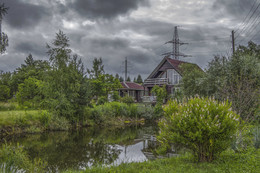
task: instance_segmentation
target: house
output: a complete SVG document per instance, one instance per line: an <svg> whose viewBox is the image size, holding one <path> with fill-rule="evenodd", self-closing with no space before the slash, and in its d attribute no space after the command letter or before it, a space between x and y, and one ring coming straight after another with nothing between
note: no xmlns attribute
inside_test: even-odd
<svg viewBox="0 0 260 173"><path fill-rule="evenodd" d="M148 95L150 96L152 95L151 91L154 85L155 86L156 85L161 86L166 85L166 89L168 94L173 94L174 92L178 87L182 78L182 71L180 66L183 64L190 64L194 65L194 68L200 68L199 66L195 64L182 61L175 59L170 58L170 56L166 56L153 71L144 82L143 86L144 86L147 91L148 89Z"/></svg>
<svg viewBox="0 0 260 173"><path fill-rule="evenodd" d="M137 102L141 102L141 98L144 94L144 87L142 85L132 82L121 82L122 88L119 89L119 93L120 97L129 96L133 97L133 99Z"/></svg>

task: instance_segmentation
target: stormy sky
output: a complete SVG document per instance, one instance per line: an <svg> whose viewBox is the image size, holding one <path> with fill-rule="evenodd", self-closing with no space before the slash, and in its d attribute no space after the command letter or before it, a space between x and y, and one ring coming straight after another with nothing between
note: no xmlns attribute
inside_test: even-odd
<svg viewBox="0 0 260 173"><path fill-rule="evenodd" d="M8 35L9 39L9 45L5 54L0 55L0 70L7 71L13 71L22 64L27 56L31 53L34 59L41 59L48 60L46 43L51 43L54 38L56 33L61 29L69 38L72 51L81 57L86 67L91 68L94 57L102 57L106 73L117 74L124 76L124 60L127 56L129 64L128 70L132 79L139 74L145 79L163 58L162 54L172 50L172 44L163 44L173 38L174 26L178 26L179 36L181 41L189 43L180 47L180 52L188 55L192 55L192 57L181 58L181 60L196 63L202 68L206 68L209 61L216 55L222 55L227 56L231 54L231 30L235 30L236 46L240 44L246 45L250 39L259 44L260 40L259 32L260 0L0 0L0 2L9 7L8 13L4 18L2 24L2 31Z"/></svg>

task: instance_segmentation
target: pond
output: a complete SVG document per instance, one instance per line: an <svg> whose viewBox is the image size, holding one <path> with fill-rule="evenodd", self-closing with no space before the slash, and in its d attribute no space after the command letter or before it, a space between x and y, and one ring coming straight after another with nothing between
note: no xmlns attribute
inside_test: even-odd
<svg viewBox="0 0 260 173"><path fill-rule="evenodd" d="M157 144L155 136L158 132L158 127L155 125L144 125L142 126L135 126L120 128L87 128L79 131L61 132L52 132L19 136L14 136L10 139L8 139L8 143L16 144L17 143L24 147L31 159L40 158L45 161L47 161L50 172L58 172L66 170L83 170L87 167L98 165L118 165L122 163L139 162L147 161L149 159L156 159L153 151Z"/></svg>

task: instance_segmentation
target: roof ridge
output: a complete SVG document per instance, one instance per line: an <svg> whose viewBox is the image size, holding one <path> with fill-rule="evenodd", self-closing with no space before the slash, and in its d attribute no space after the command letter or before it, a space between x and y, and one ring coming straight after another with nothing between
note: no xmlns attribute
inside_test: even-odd
<svg viewBox="0 0 260 173"><path fill-rule="evenodd" d="M126 81L124 81L124 85L125 84L128 89L129 87L126 83Z"/></svg>
<svg viewBox="0 0 260 173"><path fill-rule="evenodd" d="M167 61L168 59L171 60L178 61L184 63L185 63L196 64L194 63L185 61L174 59L167 57L166 56Z"/></svg>

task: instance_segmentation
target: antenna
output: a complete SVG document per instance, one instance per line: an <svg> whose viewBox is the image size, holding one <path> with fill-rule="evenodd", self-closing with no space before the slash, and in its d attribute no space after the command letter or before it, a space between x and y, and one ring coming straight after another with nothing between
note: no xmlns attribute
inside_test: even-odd
<svg viewBox="0 0 260 173"><path fill-rule="evenodd" d="M180 56L185 57L191 57L191 55L186 55L182 53L179 52L179 46L186 44L187 44L189 43L180 42L178 32L178 26L175 26L174 31L173 39L165 43L166 44L170 43L174 45L173 46L172 52L170 52L162 54L163 55L172 55L173 59L175 59L179 60L179 58Z"/></svg>

